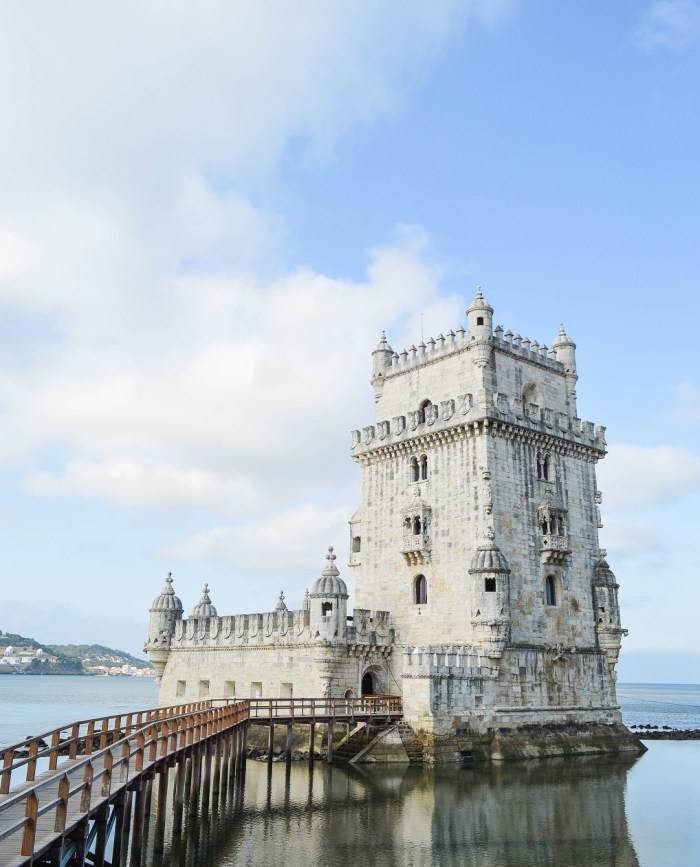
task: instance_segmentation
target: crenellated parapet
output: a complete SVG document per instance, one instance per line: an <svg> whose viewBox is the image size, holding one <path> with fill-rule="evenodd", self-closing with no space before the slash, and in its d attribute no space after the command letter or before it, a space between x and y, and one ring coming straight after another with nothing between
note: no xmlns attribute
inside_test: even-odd
<svg viewBox="0 0 700 867"><path fill-rule="evenodd" d="M472 679L496 679L499 673L499 665L485 654L482 648L468 645L429 645L427 646L404 646L403 651L403 678L423 678L454 677Z"/></svg>
<svg viewBox="0 0 700 867"><path fill-rule="evenodd" d="M353 431L351 435L351 453L356 458L382 449L414 446L417 439L430 437L441 439L462 434L485 424L494 423L503 428L511 427L523 433L531 433L534 439L550 438L555 446L557 441L590 450L596 460L606 451L605 427L532 402L525 404L521 398L511 398L501 393L494 394L493 399L484 409L476 403L471 393L464 393L427 407L422 411L411 411Z"/></svg>

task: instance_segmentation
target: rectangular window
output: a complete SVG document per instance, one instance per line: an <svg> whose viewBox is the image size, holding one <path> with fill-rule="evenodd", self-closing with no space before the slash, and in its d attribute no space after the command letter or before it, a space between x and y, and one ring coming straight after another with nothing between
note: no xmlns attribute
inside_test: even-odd
<svg viewBox="0 0 700 867"><path fill-rule="evenodd" d="M186 680L178 680L176 684L176 697L183 697L186 692Z"/></svg>
<svg viewBox="0 0 700 867"><path fill-rule="evenodd" d="M205 698L209 696L210 683L209 680L199 680L199 698Z"/></svg>
<svg viewBox="0 0 700 867"><path fill-rule="evenodd" d="M322 617L328 617L331 615L333 606L332 607L332 603L327 602L323 602L321 606L322 612Z"/></svg>
<svg viewBox="0 0 700 867"><path fill-rule="evenodd" d="M292 683L280 683L280 689L279 694L280 698L292 698L293 687Z"/></svg>
<svg viewBox="0 0 700 867"><path fill-rule="evenodd" d="M229 698L234 698L236 693L235 685L235 681L227 680L224 683L224 697Z"/></svg>
<svg viewBox="0 0 700 867"><path fill-rule="evenodd" d="M485 592L496 592L496 579L487 577L485 580Z"/></svg>
<svg viewBox="0 0 700 867"><path fill-rule="evenodd" d="M250 695L251 698L262 698L262 682L251 682Z"/></svg>

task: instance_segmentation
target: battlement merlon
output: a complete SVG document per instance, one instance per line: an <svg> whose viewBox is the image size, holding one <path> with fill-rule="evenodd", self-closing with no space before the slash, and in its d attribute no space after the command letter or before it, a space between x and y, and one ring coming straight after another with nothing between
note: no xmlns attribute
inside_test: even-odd
<svg viewBox="0 0 700 867"><path fill-rule="evenodd" d="M492 405L483 408L476 405L473 394L465 393L426 407L423 411L415 410L351 432L351 451L354 459L387 448L393 449L404 444L407 449L423 445L432 437L443 439L447 436L468 435L482 429L517 428L521 433L539 441L544 437L551 440L553 446L572 447L596 461L606 454L605 427L532 403L524 405L522 400L509 400L504 394L496 393Z"/></svg>

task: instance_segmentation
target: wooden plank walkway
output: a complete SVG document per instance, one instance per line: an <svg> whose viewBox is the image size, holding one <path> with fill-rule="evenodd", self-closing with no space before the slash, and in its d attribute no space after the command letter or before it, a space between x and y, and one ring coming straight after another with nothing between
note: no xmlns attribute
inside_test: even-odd
<svg viewBox="0 0 700 867"><path fill-rule="evenodd" d="M109 837L113 846L112 864L124 865L129 851L131 865L140 864L146 797L150 798L150 788L155 776L159 776L157 823L164 826L169 768L177 764L177 780L172 788L176 815L174 829L179 831L184 797L197 797L203 773L205 781L209 780L213 760L216 774L241 770L245 761L246 732L249 725L287 725L289 749L293 724L306 724L327 723L329 732L329 762L332 758L332 731L334 722L379 719L388 721L401 718L401 699L393 696L372 696L359 699L284 699L216 700L77 722L5 749L0 780L0 866L7 867L36 863L59 865L85 865L91 845L90 863L104 866ZM36 775L39 760L48 760L49 768ZM18 784L17 775L23 770L27 779Z"/></svg>

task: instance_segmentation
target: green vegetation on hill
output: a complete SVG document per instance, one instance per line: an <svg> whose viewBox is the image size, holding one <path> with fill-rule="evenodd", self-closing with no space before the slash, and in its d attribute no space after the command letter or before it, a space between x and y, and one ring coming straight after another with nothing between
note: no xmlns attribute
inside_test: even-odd
<svg viewBox="0 0 700 867"><path fill-rule="evenodd" d="M126 664L140 669L151 668L150 663L145 660L135 657L129 653L97 644L85 645L62 644L60 645L47 645L48 650L53 654L71 659L80 659L83 665L90 666L102 665L109 666Z"/></svg>
<svg viewBox="0 0 700 867"><path fill-rule="evenodd" d="M3 648L10 647L40 649L48 656L55 658L52 662L34 659L24 668L32 673L82 673L85 669L97 666L113 667L128 665L140 669L150 668L150 663L123 651L96 644L43 644L32 638L0 630L0 656Z"/></svg>

